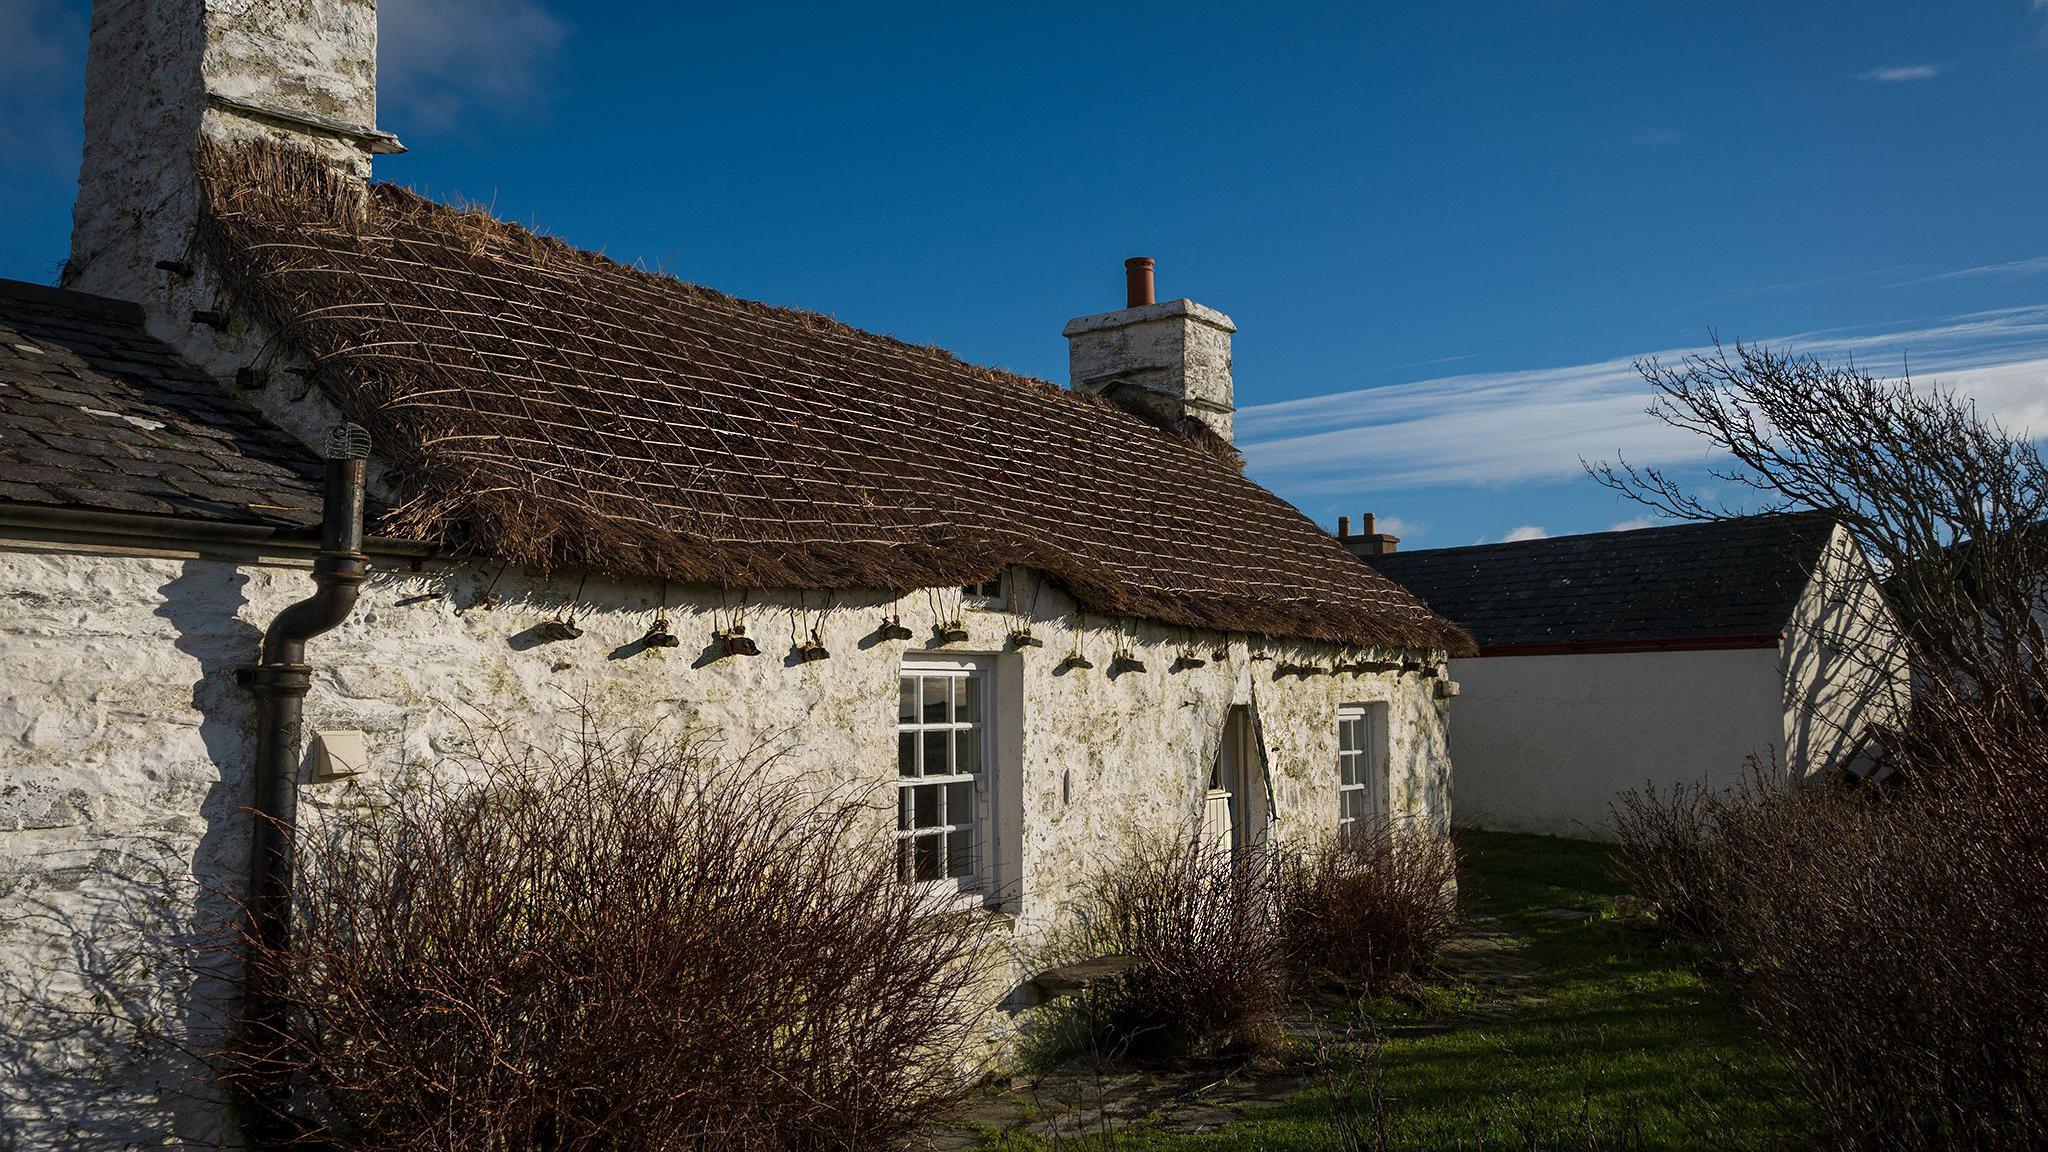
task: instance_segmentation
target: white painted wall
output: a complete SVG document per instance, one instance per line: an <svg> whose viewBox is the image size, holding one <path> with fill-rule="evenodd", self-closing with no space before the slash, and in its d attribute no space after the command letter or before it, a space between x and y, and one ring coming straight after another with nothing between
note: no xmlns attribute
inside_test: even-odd
<svg viewBox="0 0 2048 1152"><path fill-rule="evenodd" d="M1910 704L1912 677L1901 629L1847 530L1837 527L1823 555L1823 563L1798 603L1779 650L1786 695L1785 729L1781 744L1787 763L1802 772L1820 771L1843 764L1855 755L1862 737L1871 726L1893 723L1903 717Z"/></svg>
<svg viewBox="0 0 2048 1152"><path fill-rule="evenodd" d="M1838 766L1854 754L1868 728L1900 719L1910 702L1910 673L1896 623L1850 534L1837 526L1778 646L1735 650L1479 657L1452 661L1452 677L1462 685L1451 736L1459 824L1553 835L1603 838L1611 834L1610 803L1624 789L1703 783L1714 789L1736 789L1749 777L1748 757L1776 757L1777 771L1801 776Z"/></svg>
<svg viewBox="0 0 2048 1152"><path fill-rule="evenodd" d="M1450 731L1457 821L1462 826L1577 837L1606 835L1609 802L1622 789L1680 781L1732 787L1742 779L1746 756L1782 746L1786 727L1777 649L1723 651L1506 656L1453 660L1451 676L1462 686Z"/></svg>
<svg viewBox="0 0 2048 1152"><path fill-rule="evenodd" d="M220 1018L223 984L200 986L156 960L198 913L194 880L235 887L246 858L253 701L233 680L277 610L312 590L304 559L20 539L0 543L0 1133L22 1134L22 1147L66 1147L65 1126L84 1126L73 1147L219 1137L224 1130L212 1104L180 1096L177 1055L141 1049L93 1003L158 1001L194 1032ZM652 623L659 587L595 583L583 589L580 640L536 645L530 630L576 592L575 583L508 573L496 582L502 606L472 606L494 571L439 567L416 576L397 562L374 578L353 618L310 646L316 673L305 726L360 728L369 733L373 780L461 751L473 720L509 720L535 735L573 720L579 701L612 720L704 726L736 747L766 739L790 750L786 766L829 783L875 786L878 834L890 826L897 668L906 653L923 650L944 597L915 592L893 604L917 641L874 641L888 595L843 596L821 627L832 658L808 665L788 660L799 617L796 596L755 596L748 625L763 654L700 665L720 602L716 594L674 588L667 596L680 648L649 653L631 647ZM1142 625L1131 636L1147 671L1107 676L1118 637L1112 624L1078 632L1094 670L1056 672L1076 633L1066 597L1017 573L1012 593L1047 646L1023 653L1006 651L1007 612L967 610L970 640L945 650L994 654L1008 724L1021 890L1009 934L1019 976L1088 873L1110 865L1131 838L1193 826L1228 708L1257 696L1274 765L1278 836L1288 840L1334 829L1337 808L1335 712L1342 703L1387 702L1395 811L1443 824L1449 813L1442 711L1427 681L1391 674L1275 678L1276 661L1254 661L1243 642ZM361 784L308 783L301 797L313 812L349 803ZM1221 661L1173 672L1174 653L1188 641Z"/></svg>

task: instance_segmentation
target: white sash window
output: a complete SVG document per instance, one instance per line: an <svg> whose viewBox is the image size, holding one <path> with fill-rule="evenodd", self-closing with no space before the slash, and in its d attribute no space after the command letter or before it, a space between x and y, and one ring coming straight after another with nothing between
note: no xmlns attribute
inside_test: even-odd
<svg viewBox="0 0 2048 1152"><path fill-rule="evenodd" d="M984 890L994 873L990 773L992 758L989 737L993 697L988 666L972 659L906 661L901 672L897 718L898 812L898 874L903 882L952 887L962 891Z"/></svg>
<svg viewBox="0 0 2048 1152"><path fill-rule="evenodd" d="M1387 776L1384 752L1385 705L1345 705L1338 712L1339 834L1347 837L1364 833L1383 825L1387 817Z"/></svg>

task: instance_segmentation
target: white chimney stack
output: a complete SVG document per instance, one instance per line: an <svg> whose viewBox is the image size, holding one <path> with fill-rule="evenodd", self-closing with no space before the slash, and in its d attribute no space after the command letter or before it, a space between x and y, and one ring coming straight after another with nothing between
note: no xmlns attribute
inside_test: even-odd
<svg viewBox="0 0 2048 1152"><path fill-rule="evenodd" d="M278 139L325 157L340 171L368 180L371 154L403 151L396 138L375 128L377 27L375 0L101 0L93 6L86 80L84 149L65 286L145 304L154 313L165 313L179 286L166 278L190 277L190 241L199 203L194 154L201 142Z"/></svg>
<svg viewBox="0 0 2048 1152"><path fill-rule="evenodd" d="M1143 256L1126 261L1127 307L1123 310L1081 317L1067 322L1062 333L1070 341L1070 387L1076 391L1102 395L1129 411L1177 432L1196 422L1229 444L1233 438L1234 395L1231 361L1232 320L1221 313L1183 298L1156 304L1153 299L1153 261Z"/></svg>

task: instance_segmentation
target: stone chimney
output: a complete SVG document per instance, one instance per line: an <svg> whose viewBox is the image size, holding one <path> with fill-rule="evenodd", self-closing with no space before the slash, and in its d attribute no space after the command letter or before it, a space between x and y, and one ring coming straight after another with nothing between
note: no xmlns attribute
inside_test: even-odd
<svg viewBox="0 0 2048 1152"><path fill-rule="evenodd" d="M156 329L207 304L182 283L193 276L190 242L199 204L194 152L203 140L235 142L264 138L282 140L327 158L338 170L367 181L371 154L403 151L396 138L375 128L377 23L375 0L101 0L93 5L86 77L84 149L64 286L144 304Z"/></svg>
<svg viewBox="0 0 2048 1152"><path fill-rule="evenodd" d="M1361 557L1395 553L1398 543L1398 537L1376 531L1375 514L1365 513L1361 520L1361 530L1354 535L1349 517L1339 517L1337 538L1342 545L1355 556Z"/></svg>
<svg viewBox="0 0 2048 1152"><path fill-rule="evenodd" d="M1233 438L1232 320L1221 313L1183 298L1160 303L1153 301L1152 259L1138 256L1126 262L1127 308L1073 319L1062 330L1070 349L1070 387L1075 391L1101 395L1125 409L1176 432L1194 420L1229 444Z"/></svg>

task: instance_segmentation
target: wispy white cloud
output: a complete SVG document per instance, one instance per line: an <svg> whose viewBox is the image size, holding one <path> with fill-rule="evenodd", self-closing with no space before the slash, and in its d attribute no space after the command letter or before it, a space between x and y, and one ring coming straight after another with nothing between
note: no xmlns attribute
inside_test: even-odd
<svg viewBox="0 0 2048 1152"><path fill-rule="evenodd" d="M1947 69L1947 65L1928 63L1889 66L1872 69L1859 75L1862 80L1880 83L1903 83L1927 80L1937 77Z"/></svg>
<svg viewBox="0 0 2048 1152"><path fill-rule="evenodd" d="M1380 370L1391 372L1412 368L1459 362L1478 358L1479 353L1465 354L1432 358L1418 361L1412 361L1383 366Z"/></svg>
<svg viewBox="0 0 2048 1152"><path fill-rule="evenodd" d="M1667 460L1698 448L1692 438L1645 419L1642 410L1649 397L1629 360L1616 360L1569 367L1446 377L1243 408L1238 413L1238 443L1262 481L1301 495L1338 494L1449 483L1507 483L1522 479L1557 478L1577 472L1579 457L1604 455L1620 448L1632 458Z"/></svg>
<svg viewBox="0 0 2048 1152"><path fill-rule="evenodd" d="M1419 537L1425 533L1426 525L1397 516L1389 515L1380 515L1375 518L1376 531L1400 538L1411 539Z"/></svg>
<svg viewBox="0 0 2048 1152"><path fill-rule="evenodd" d="M1914 266L1910 264L1899 264L1822 276L1774 281L1732 288L1707 298L1709 302L1790 291L1823 285L1851 283L1857 281L1897 275L1912 271ZM1899 285L1884 285L1890 287Z"/></svg>
<svg viewBox="0 0 2048 1152"><path fill-rule="evenodd" d="M1675 130L1665 127L1643 127L1632 132L1629 141L1632 146L1638 148L1657 148L1674 146L1682 140L1682 135Z"/></svg>
<svg viewBox="0 0 2048 1152"><path fill-rule="evenodd" d="M557 55L568 30L539 0L385 0L379 7L379 99L392 123L443 129L473 114L545 105Z"/></svg>
<svg viewBox="0 0 2048 1152"><path fill-rule="evenodd" d="M1502 537L1502 542L1514 542L1547 539L1550 534L1542 525L1524 524L1510 530Z"/></svg>
<svg viewBox="0 0 2048 1152"><path fill-rule="evenodd" d="M2048 255L1969 267L1891 284L1885 287L1900 287L1960 279L1987 278L2017 279L2048 272Z"/></svg>
<svg viewBox="0 0 2048 1152"><path fill-rule="evenodd" d="M1577 477L1583 460L1626 458L1645 464L1679 464L1706 460L1703 442L1645 415L1651 392L1634 368L1635 356L1570 366L1451 376L1240 408L1237 426L1239 445L1259 479L1301 498L1448 484L1500 485ZM1915 379L1959 388L2010 429L2048 435L2048 304L1975 313L1882 330L1829 330L1761 341L1832 360L1851 360L1894 373L1909 362ZM1702 348L1647 351L1668 363Z"/></svg>
<svg viewBox="0 0 2048 1152"><path fill-rule="evenodd" d="M1622 532L1638 530L1657 526L1665 522L1647 514L1618 521L1609 526L1608 531Z"/></svg>

